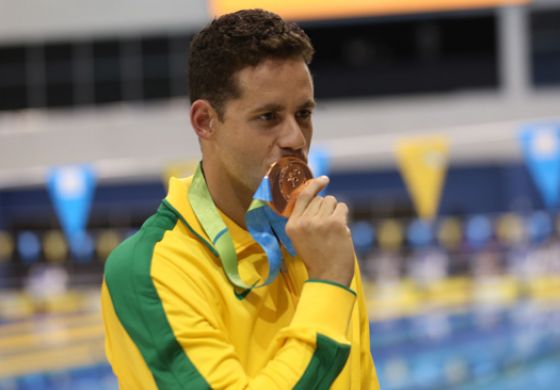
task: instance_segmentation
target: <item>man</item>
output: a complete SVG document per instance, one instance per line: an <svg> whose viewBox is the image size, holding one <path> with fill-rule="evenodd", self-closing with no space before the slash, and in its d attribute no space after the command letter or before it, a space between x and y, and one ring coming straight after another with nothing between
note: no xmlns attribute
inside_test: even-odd
<svg viewBox="0 0 560 390"><path fill-rule="evenodd" d="M312 178L298 196L285 229L297 254L293 256L283 249L282 270L270 284L257 288L268 272L267 257L248 231L245 218L254 194L271 164L286 155L306 159L312 135L313 86L308 67L313 51L309 38L299 27L263 10L246 10L224 16L216 20L195 36L191 44L189 70L192 126L199 139L202 152L202 165L193 178L171 180L169 193L155 215L148 219L138 233L121 244L111 255L106 264L102 300L108 358L123 389L379 389L370 351L368 322L360 279L347 222L347 207L331 196L322 197L317 195L327 184L327 177ZM240 278L255 288L239 289L223 263L225 255L218 245L223 235L230 236ZM209 225L224 226L214 238L209 232Z"/></svg>

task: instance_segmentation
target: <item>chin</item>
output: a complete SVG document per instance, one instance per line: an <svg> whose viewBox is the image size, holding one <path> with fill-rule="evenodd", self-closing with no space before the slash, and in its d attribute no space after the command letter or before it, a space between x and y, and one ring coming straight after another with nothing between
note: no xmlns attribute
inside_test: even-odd
<svg viewBox="0 0 560 390"><path fill-rule="evenodd" d="M248 176L242 179L240 183L244 190L245 191L251 195L253 195L256 191L260 184L262 180L262 177L255 177L253 174L252 176Z"/></svg>

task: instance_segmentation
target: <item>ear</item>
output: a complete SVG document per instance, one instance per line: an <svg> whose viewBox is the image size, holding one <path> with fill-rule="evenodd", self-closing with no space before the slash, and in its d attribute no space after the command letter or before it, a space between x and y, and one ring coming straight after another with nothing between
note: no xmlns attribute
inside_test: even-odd
<svg viewBox="0 0 560 390"><path fill-rule="evenodd" d="M207 139L211 137L213 133L213 125L217 119L217 114L211 105L207 100L199 99L192 103L190 111L190 116L191 124L195 132L199 138L203 139Z"/></svg>

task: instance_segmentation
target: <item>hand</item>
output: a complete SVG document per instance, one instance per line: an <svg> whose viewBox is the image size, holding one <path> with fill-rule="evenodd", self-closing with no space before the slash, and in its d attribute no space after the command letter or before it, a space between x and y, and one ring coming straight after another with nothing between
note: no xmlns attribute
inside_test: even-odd
<svg viewBox="0 0 560 390"><path fill-rule="evenodd" d="M337 201L335 197L329 196L324 197L317 195L327 184L329 180L325 175L308 181L298 196L291 215L288 220L286 227L286 232L293 244L298 255L306 265L310 278L330 280L349 286L354 274L354 252L351 234L347 223L348 209L345 204Z"/></svg>

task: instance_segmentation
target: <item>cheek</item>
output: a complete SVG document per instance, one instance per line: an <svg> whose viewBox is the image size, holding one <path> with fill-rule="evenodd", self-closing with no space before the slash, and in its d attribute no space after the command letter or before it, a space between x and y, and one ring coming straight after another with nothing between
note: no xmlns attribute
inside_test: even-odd
<svg viewBox="0 0 560 390"><path fill-rule="evenodd" d="M232 149L233 157L244 172L245 174L257 177L263 176L265 172L260 172L264 169L263 167L268 164L271 158L272 151L274 148L274 142L266 141L257 136L245 137L236 141L235 148Z"/></svg>
<svg viewBox="0 0 560 390"><path fill-rule="evenodd" d="M309 150L311 143L313 133L313 129L310 127L311 128L303 129L303 132L302 130L306 143L306 147L307 151Z"/></svg>
<svg viewBox="0 0 560 390"><path fill-rule="evenodd" d="M245 157L254 160L261 160L270 158L271 153L274 153L275 148L278 143L276 138L277 137L271 134L259 134L258 132L249 137L245 141L245 147L247 151L250 154Z"/></svg>
<svg viewBox="0 0 560 390"><path fill-rule="evenodd" d="M227 142L229 146L229 153L236 162L236 165L240 166L247 174L251 173L256 176L264 175L270 164L280 157L281 152L277 148L277 135L272 131L264 131L261 129L256 129L246 124L239 126L240 131L236 128L230 133ZM265 170L265 172L260 171Z"/></svg>

